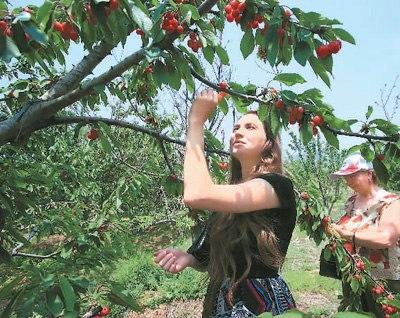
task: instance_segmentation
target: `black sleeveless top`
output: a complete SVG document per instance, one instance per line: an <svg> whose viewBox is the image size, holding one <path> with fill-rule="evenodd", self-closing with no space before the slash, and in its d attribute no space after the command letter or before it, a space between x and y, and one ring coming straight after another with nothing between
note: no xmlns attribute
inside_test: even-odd
<svg viewBox="0 0 400 318"><path fill-rule="evenodd" d="M262 214L267 220L276 236L282 255L285 256L288 248L296 220L296 207L295 196L292 183L290 179L282 175L274 173L268 173L256 177L266 180L274 189L280 201L280 208L275 208L252 212L242 213L242 215L253 214ZM200 235L188 250L187 252L191 254L204 266L208 266L208 257L210 248L209 239L209 230L212 223L212 217L210 223L204 227ZM277 277L279 268L268 267L260 260L256 239L253 235L251 239L251 248L252 252L256 257L252 257L252 262L248 278L254 278ZM244 257L244 252L237 248L233 254L236 264L239 277L243 273L246 267L246 263Z"/></svg>

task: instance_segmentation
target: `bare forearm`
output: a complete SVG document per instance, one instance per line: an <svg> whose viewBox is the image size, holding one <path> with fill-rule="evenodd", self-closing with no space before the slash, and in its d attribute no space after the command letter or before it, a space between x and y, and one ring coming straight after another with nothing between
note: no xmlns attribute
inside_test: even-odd
<svg viewBox="0 0 400 318"><path fill-rule="evenodd" d="M364 231L359 231L355 232L355 242L356 246L359 246L374 249L383 249L388 248L396 244L398 239L395 238L392 233L388 231L370 230L366 230ZM344 238L350 242L353 237L348 236Z"/></svg>
<svg viewBox="0 0 400 318"><path fill-rule="evenodd" d="M209 173L204 155L204 130L202 122L194 121L190 121L187 133L186 147L184 163L184 199L189 202L208 190L213 183Z"/></svg>

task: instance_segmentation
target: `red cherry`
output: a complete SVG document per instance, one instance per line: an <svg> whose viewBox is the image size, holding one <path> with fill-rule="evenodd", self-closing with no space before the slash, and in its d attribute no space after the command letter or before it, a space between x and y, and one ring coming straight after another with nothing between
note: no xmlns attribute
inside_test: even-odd
<svg viewBox="0 0 400 318"><path fill-rule="evenodd" d="M314 125L315 126L321 126L324 122L324 120L322 116L318 115L317 115L313 117L312 122Z"/></svg>
<svg viewBox="0 0 400 318"><path fill-rule="evenodd" d="M109 3L109 8L112 10L117 10L119 5L119 4L118 0L110 0Z"/></svg>
<svg viewBox="0 0 400 318"><path fill-rule="evenodd" d="M350 254L354 254L355 250L354 252L353 246L351 242L345 242L343 245L343 246Z"/></svg>
<svg viewBox="0 0 400 318"><path fill-rule="evenodd" d="M325 228L331 221L331 217L328 215L326 215L321 221L320 226L321 224L321 227Z"/></svg>
<svg viewBox="0 0 400 318"><path fill-rule="evenodd" d="M226 81L223 81L219 83L218 86L222 89L224 90L228 88L228 85Z"/></svg>
<svg viewBox="0 0 400 318"><path fill-rule="evenodd" d="M110 313L110 309L107 307L103 307L101 311L100 310L99 315L103 317L108 315Z"/></svg>
<svg viewBox="0 0 400 318"><path fill-rule="evenodd" d="M279 99L280 100L275 101L275 105L276 109L283 109L284 107L285 106L283 101Z"/></svg>
<svg viewBox="0 0 400 318"><path fill-rule="evenodd" d="M64 28L64 24L60 22L56 21L54 21L53 24L53 29L59 32L63 32Z"/></svg>
<svg viewBox="0 0 400 318"><path fill-rule="evenodd" d="M364 271L365 269L365 265L363 261L362 260L358 260L356 263L356 268L360 270L360 271Z"/></svg>
<svg viewBox="0 0 400 318"><path fill-rule="evenodd" d="M229 164L226 162L219 162L218 165L221 170L225 171L229 169Z"/></svg>
<svg viewBox="0 0 400 318"><path fill-rule="evenodd" d="M309 194L306 192L301 192L300 195L301 199L305 201L309 200L310 198Z"/></svg>
<svg viewBox="0 0 400 318"><path fill-rule="evenodd" d="M9 37L12 37L13 34L11 28L7 28L4 32L4 36L5 35Z"/></svg>
<svg viewBox="0 0 400 318"><path fill-rule="evenodd" d="M182 25L178 25L176 29L176 31L180 34L182 34L184 31L184 29Z"/></svg>
<svg viewBox="0 0 400 318"><path fill-rule="evenodd" d="M254 20L250 22L250 24L251 28L255 29L258 28L259 22L256 20Z"/></svg>
<svg viewBox="0 0 400 318"><path fill-rule="evenodd" d="M144 36L145 34L143 30L139 28L137 28L136 30L135 28L135 33L141 36Z"/></svg>
<svg viewBox="0 0 400 318"><path fill-rule="evenodd" d="M218 103L222 101L225 97L225 96L229 95L225 92L222 91L218 93Z"/></svg>
<svg viewBox="0 0 400 318"><path fill-rule="evenodd" d="M76 41L77 41L79 37L78 33L74 30L75 31L70 32L69 37L71 40Z"/></svg>
<svg viewBox="0 0 400 318"><path fill-rule="evenodd" d="M379 154L378 156L377 154L377 159L381 161L383 161L385 158L384 154Z"/></svg>
<svg viewBox="0 0 400 318"><path fill-rule="evenodd" d="M225 6L224 11L228 14L232 12L233 11L232 6L228 4L229 5Z"/></svg>
<svg viewBox="0 0 400 318"><path fill-rule="evenodd" d="M238 11L242 13L246 8L246 4L245 2L241 2L238 6L238 8L236 9L240 10Z"/></svg>
<svg viewBox="0 0 400 318"><path fill-rule="evenodd" d="M336 41L329 42L328 46L329 48L330 53L334 53L335 54L339 52L341 48L342 45L340 40L334 40Z"/></svg>
<svg viewBox="0 0 400 318"><path fill-rule="evenodd" d="M316 50L317 56L319 59L323 59L330 55L331 53L331 51L328 45L320 45Z"/></svg>
<svg viewBox="0 0 400 318"><path fill-rule="evenodd" d="M236 19L235 18L232 14L228 14L227 13L226 18L228 22L232 22Z"/></svg>
<svg viewBox="0 0 400 318"><path fill-rule="evenodd" d="M0 20L0 31L5 31L8 27L8 25L6 21L2 20Z"/></svg>
<svg viewBox="0 0 400 318"><path fill-rule="evenodd" d="M280 27L281 28L278 28L276 32L277 32L278 38L283 39L284 35L285 35L285 31L284 29Z"/></svg>
<svg viewBox="0 0 400 318"><path fill-rule="evenodd" d="M96 129L92 128L87 134L87 138L90 140L95 140L99 137L99 133Z"/></svg>

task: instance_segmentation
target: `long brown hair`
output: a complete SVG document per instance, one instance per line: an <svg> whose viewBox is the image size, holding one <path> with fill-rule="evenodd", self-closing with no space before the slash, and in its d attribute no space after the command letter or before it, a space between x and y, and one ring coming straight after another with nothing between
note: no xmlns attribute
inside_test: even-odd
<svg viewBox="0 0 400 318"><path fill-rule="evenodd" d="M228 293L227 298L229 303L233 304L234 293L239 283L245 279L250 271L253 258L259 258L268 267L279 268L282 264L283 260L283 256L278 244L277 239L268 220L262 214L254 213L216 213L210 229L210 250L208 271L210 276L210 281L206 297L204 302L203 317L210 317L213 311L218 291L224 279L229 277ZM282 174L282 166L280 142L279 135L274 137L267 123L263 121L263 125L266 136L266 142L259 163L254 167L253 174L257 175L269 172ZM230 184L236 184L242 182L242 174L240 161L231 156L231 173ZM238 249L244 253L246 267L243 273L238 273L237 263L235 263L234 254ZM252 246L254 236L256 239L259 255L254 253ZM258 114L255 112L248 112L254 114Z"/></svg>

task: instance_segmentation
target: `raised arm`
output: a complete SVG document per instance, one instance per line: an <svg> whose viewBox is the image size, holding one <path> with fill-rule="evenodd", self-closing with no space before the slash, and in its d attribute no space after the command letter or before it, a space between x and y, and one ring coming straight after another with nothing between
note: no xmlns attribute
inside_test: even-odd
<svg viewBox="0 0 400 318"><path fill-rule="evenodd" d="M189 116L189 123L187 131L186 148L184 164L184 203L196 209L206 209L220 212L241 213L249 212L269 208L279 207L280 203L273 187L266 181L262 179L255 179L236 185L218 185L213 182L208 169L204 154L204 125L209 115L215 110L218 100L217 93L212 90L205 90L194 100Z"/></svg>

